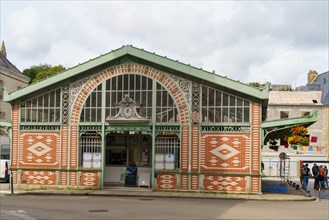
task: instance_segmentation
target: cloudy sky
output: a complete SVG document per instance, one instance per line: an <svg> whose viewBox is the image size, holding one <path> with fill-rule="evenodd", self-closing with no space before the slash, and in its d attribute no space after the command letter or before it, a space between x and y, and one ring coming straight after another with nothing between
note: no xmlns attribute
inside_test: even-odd
<svg viewBox="0 0 329 220"><path fill-rule="evenodd" d="M21 71L31 66L46 63L53 65L61 64L67 67L71 67L112 50L128 44L203 69L244 82L262 82L269 81L275 84L289 84L294 87L306 83L306 75L309 70L317 70L320 74L329 70L329 9L328 0L318 1L213 1L63 1L12 1L0 0L1 8L1 19L0 39L5 41L8 57Z"/></svg>

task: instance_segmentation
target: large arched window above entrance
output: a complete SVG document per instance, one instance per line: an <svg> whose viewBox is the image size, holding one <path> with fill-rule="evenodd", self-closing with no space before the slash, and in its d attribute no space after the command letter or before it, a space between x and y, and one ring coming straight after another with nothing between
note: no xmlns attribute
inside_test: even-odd
<svg viewBox="0 0 329 220"><path fill-rule="evenodd" d="M123 100L126 95L139 105L137 109L136 109L139 115L144 118L152 119L152 109L155 109L156 114L155 118L155 122L160 123L176 123L180 122L179 112L171 95L160 83L156 83L156 86L153 86L153 82L151 78L136 74L128 74L124 75L121 75L108 79L105 84L106 85L105 104L105 117L115 117L118 113L119 109L117 104ZM102 96L102 84L95 89L91 93L84 104L80 117L80 122L84 123L87 122L101 122ZM155 103L153 99L153 94L155 94Z"/></svg>
<svg viewBox="0 0 329 220"><path fill-rule="evenodd" d="M152 118L152 95L153 89L152 80L147 77L135 74L128 74L124 75L121 75L111 78L106 81L106 117L110 116L111 117L115 117L118 113L118 108L116 104L123 100L126 94L134 101L141 105L137 109L138 113L141 117L148 118Z"/></svg>

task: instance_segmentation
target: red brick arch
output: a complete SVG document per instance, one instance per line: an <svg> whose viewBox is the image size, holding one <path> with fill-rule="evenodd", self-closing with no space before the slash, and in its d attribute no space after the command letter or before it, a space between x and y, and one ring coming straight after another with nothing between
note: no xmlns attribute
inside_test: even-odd
<svg viewBox="0 0 329 220"><path fill-rule="evenodd" d="M137 73L142 75L147 76L155 80L164 86L171 95L176 103L179 110L180 118L182 125L189 125L189 118L187 102L181 92L179 92L179 89L173 81L162 72L150 67L144 65L134 64L123 64L116 66L112 67L101 72L92 79L86 84L82 90L74 103L72 110L71 119L71 125L77 125L79 121L81 111L86 100L92 91L103 81L115 76L126 73L127 74L133 74Z"/></svg>

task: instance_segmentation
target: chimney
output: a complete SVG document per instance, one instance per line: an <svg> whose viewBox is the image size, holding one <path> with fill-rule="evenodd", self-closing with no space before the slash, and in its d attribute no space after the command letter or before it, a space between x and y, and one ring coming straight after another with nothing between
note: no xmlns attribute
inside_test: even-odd
<svg viewBox="0 0 329 220"><path fill-rule="evenodd" d="M314 80L318 74L315 70L309 70L308 75L308 79L307 84L311 84Z"/></svg>

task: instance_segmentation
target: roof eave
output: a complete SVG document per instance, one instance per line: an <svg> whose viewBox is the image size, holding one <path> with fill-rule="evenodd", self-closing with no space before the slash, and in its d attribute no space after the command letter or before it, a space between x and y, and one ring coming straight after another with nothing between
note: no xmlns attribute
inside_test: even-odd
<svg viewBox="0 0 329 220"><path fill-rule="evenodd" d="M127 54L141 58L159 65L166 66L174 70L182 72L190 75L193 77L212 82L220 85L259 99L268 99L269 87L269 83L266 84L265 88L259 90L250 86L237 81L232 80L225 77L220 76L176 61L142 50L129 45L130 46L124 46L118 49L74 67L59 74L50 77L36 83L37 84L32 84L19 90L5 95L3 100L8 102L19 98L29 93L42 89L66 79L88 70L125 55Z"/></svg>

